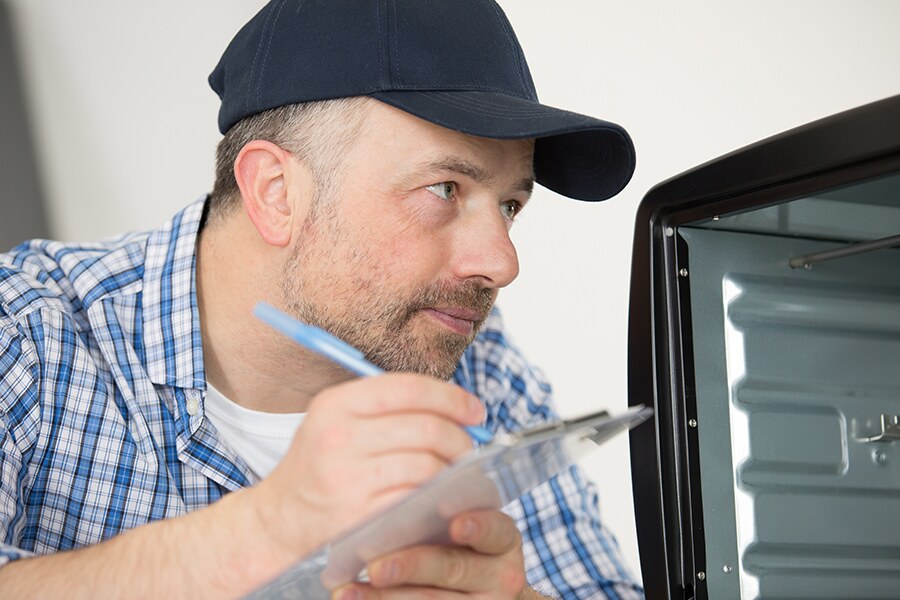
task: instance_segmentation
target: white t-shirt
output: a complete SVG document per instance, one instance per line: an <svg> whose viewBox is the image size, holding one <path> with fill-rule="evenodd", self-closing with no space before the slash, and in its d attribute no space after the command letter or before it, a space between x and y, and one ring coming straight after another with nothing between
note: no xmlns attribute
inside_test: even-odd
<svg viewBox="0 0 900 600"><path fill-rule="evenodd" d="M251 410L236 404L207 382L207 393L205 403L205 415L217 429L223 442L236 452L259 478L265 478L281 460L286 453L306 413L270 413Z"/></svg>

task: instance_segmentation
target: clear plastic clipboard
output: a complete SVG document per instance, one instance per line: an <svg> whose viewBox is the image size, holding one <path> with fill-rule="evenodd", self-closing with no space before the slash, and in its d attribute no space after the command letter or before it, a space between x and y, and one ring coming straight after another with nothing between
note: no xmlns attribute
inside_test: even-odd
<svg viewBox="0 0 900 600"><path fill-rule="evenodd" d="M328 600L331 596L330 589L357 579L367 563L382 555L411 546L447 542L448 523L459 514L475 510L500 508L556 475L616 434L639 424L652 415L652 409L637 405L618 416L611 416L604 411L508 435L478 449L450 466L435 478L388 509L370 518L296 564L272 582L247 597L254 599L277 599Z"/></svg>

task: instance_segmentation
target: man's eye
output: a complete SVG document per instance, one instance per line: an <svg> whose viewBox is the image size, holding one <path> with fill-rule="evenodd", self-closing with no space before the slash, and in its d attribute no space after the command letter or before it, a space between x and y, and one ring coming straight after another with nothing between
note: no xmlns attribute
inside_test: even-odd
<svg viewBox="0 0 900 600"><path fill-rule="evenodd" d="M430 185L425 188L427 190L444 200L450 200L456 192L456 184L452 182L441 182L439 183Z"/></svg>
<svg viewBox="0 0 900 600"><path fill-rule="evenodd" d="M509 201L505 202L500 205L501 212L506 220L513 221L520 211L521 208L520 203L514 200Z"/></svg>

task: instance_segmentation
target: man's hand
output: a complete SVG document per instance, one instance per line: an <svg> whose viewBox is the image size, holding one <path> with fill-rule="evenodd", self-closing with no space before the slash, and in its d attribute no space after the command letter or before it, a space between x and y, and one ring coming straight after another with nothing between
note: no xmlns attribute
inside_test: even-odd
<svg viewBox="0 0 900 600"><path fill-rule="evenodd" d="M267 507L268 531L276 544L288 553L299 557L433 478L451 462L472 449L472 441L461 426L478 424L484 419L484 409L479 400L457 386L424 376L405 374L392 374L373 378L360 379L326 389L315 397L288 453L273 473L256 487L261 505Z"/></svg>
<svg viewBox="0 0 900 600"><path fill-rule="evenodd" d="M337 534L430 479L453 460L472 449L472 442L461 426L481 423L485 411L478 400L457 386L423 376L394 374L348 382L317 394L287 455L271 475L255 486L230 493L207 508L135 528L102 543L77 550L19 560L0 568L0 594L5 598L59 597L78 598L143 596L204 598L240 597L255 589ZM478 520L471 547L497 552L506 534L494 530L491 520ZM422 564L432 565L426 554Z"/></svg>
<svg viewBox="0 0 900 600"><path fill-rule="evenodd" d="M512 519L500 511L481 511L461 515L451 522L449 532L453 545L414 547L381 557L368 566L370 583L344 586L334 593L335 600L397 600L419 598L458 598L462 596L498 600L519 598L526 583L520 533Z"/></svg>

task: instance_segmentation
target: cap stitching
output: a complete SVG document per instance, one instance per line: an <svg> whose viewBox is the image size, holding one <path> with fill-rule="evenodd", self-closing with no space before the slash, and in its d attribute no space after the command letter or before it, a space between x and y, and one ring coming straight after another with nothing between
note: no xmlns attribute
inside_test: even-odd
<svg viewBox="0 0 900 600"><path fill-rule="evenodd" d="M391 61L389 73L390 77L389 86L393 89L396 80L400 79L399 73L395 71L399 66L400 62L399 58L398 41L398 32L396 0L389 0L391 3L391 17L393 21L393 29L391 32L392 39L391 40L391 50L393 54Z"/></svg>
<svg viewBox="0 0 900 600"><path fill-rule="evenodd" d="M511 26L499 6L496 2L491 2L492 7L497 18L502 26L508 42L513 48L518 69L519 78L522 85L526 92L529 90L529 86L524 77L523 70L520 57L521 53L520 46L513 38L515 36L511 32Z"/></svg>
<svg viewBox="0 0 900 600"><path fill-rule="evenodd" d="M250 71L248 77L248 88L247 93L244 99L244 103L245 111L251 111L250 105L251 91L253 87L254 80L254 76L264 42L265 35L261 35L259 39L253 61L251 63ZM268 11L263 27L264 31L268 27L268 23L272 17L272 13Z"/></svg>
<svg viewBox="0 0 900 600"><path fill-rule="evenodd" d="M436 99L445 103L444 104L461 106L466 105L476 105L480 107L491 108L495 108L496 104L492 102L487 102L476 97L466 96L464 102L461 102L462 98L459 98L452 95L452 92L447 92L446 96L441 92L437 92ZM504 106L500 108L504 111L523 112L529 113L532 112L538 113L543 113L545 109L535 106L524 106L518 107ZM510 97L519 99L514 96Z"/></svg>
<svg viewBox="0 0 900 600"><path fill-rule="evenodd" d="M478 109L482 110L486 114L510 118L523 117L545 114L546 109L539 107L513 107L507 106L501 107L497 107L492 103L483 101L477 98L467 97L465 102L459 102L458 99L448 95L446 96L437 94L431 97L435 101L445 105L463 108Z"/></svg>
<svg viewBox="0 0 900 600"><path fill-rule="evenodd" d="M267 40L265 54L260 65L260 75L257 81L256 100L258 107L262 94L262 74L264 71L272 44L272 39L274 36L275 27L282 11L288 0L282 0L271 21L272 23ZM298 0L298 11L304 2L304 0Z"/></svg>
<svg viewBox="0 0 900 600"><path fill-rule="evenodd" d="M252 91L254 84L254 78L262 49L266 39L265 33L273 16L273 11L268 11L263 26L263 33L260 37L248 77L247 86L248 84L247 93L244 99L245 112L252 112L251 103Z"/></svg>
<svg viewBox="0 0 900 600"><path fill-rule="evenodd" d="M515 94L511 94L508 89L479 85L446 84L442 86L437 85L426 87L419 85L394 85L389 88L373 88L368 93L379 91L410 91L433 92L472 91L479 91L492 92L520 99L524 101L534 102L530 98L519 96Z"/></svg>
<svg viewBox="0 0 900 600"><path fill-rule="evenodd" d="M497 109L505 113L509 112L518 113L526 115L531 114L544 114L548 108L558 112L560 114L570 115L575 117L593 119L592 117L567 110L544 105L513 107L506 106L498 107L493 103L476 97L466 96L463 103L463 98L459 98L452 96L452 92L446 95L437 92L433 99L442 102L447 105L463 107L469 107L474 105L489 109ZM514 98L521 99L516 96L509 96ZM534 102L529 99L528 102Z"/></svg>
<svg viewBox="0 0 900 600"><path fill-rule="evenodd" d="M385 69L385 64L387 57L384 47L385 43L385 39L389 33L389 28L386 23L387 10L385 10L385 17L382 16L382 6L383 2L380 0L375 3L377 27L378 27L378 41L380 65L379 76L379 82L386 72L388 79L388 85L391 79L389 61L387 69ZM381 30L386 29L387 35Z"/></svg>

